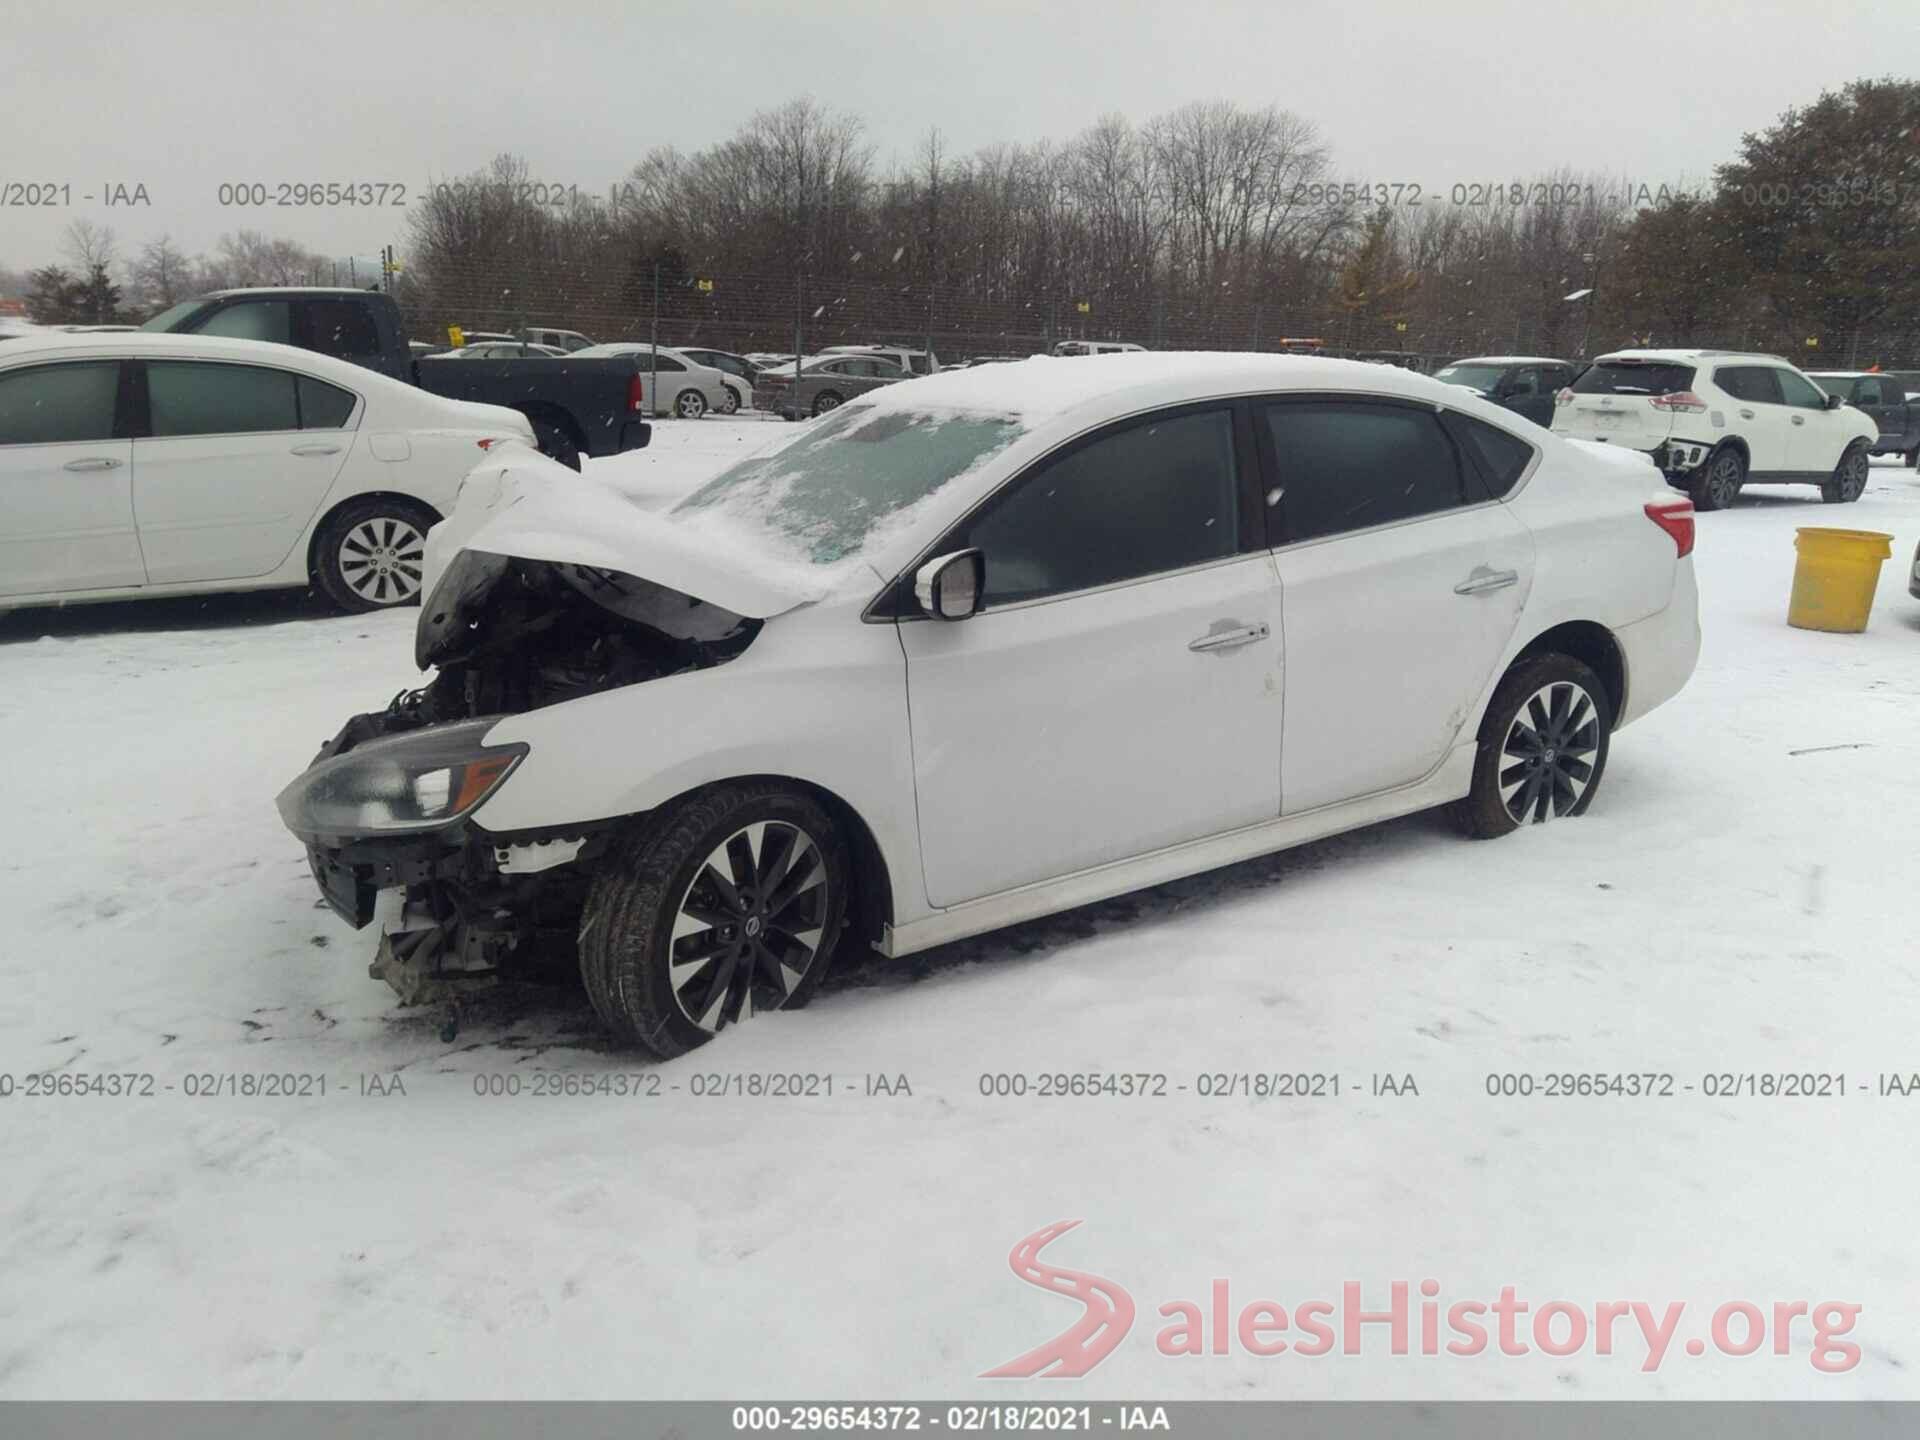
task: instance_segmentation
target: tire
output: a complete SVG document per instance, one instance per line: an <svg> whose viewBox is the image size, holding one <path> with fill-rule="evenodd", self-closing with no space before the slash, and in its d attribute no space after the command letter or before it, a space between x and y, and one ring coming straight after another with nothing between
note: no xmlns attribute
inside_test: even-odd
<svg viewBox="0 0 1920 1440"><path fill-rule="evenodd" d="M740 395L731 385L723 387L727 398L720 409L720 413L730 416L738 413L742 407Z"/></svg>
<svg viewBox="0 0 1920 1440"><path fill-rule="evenodd" d="M423 548L426 532L438 519L427 507L403 499L370 497L345 503L321 524L314 543L312 570L313 582L337 608L354 614L417 603L421 597Z"/></svg>
<svg viewBox="0 0 1920 1440"><path fill-rule="evenodd" d="M675 413L678 418L689 420L698 420L704 417L709 407L704 394L695 388L681 391L675 400Z"/></svg>
<svg viewBox="0 0 1920 1440"><path fill-rule="evenodd" d="M1904 452L1904 465L1908 468L1920 467L1920 445Z"/></svg>
<svg viewBox="0 0 1920 1440"><path fill-rule="evenodd" d="M1851 503L1858 500L1865 490L1869 475L1870 465L1867 448L1863 443L1855 441L1843 454L1830 480L1821 486L1823 503Z"/></svg>
<svg viewBox="0 0 1920 1440"><path fill-rule="evenodd" d="M1471 791L1448 809L1457 826L1471 839L1489 839L1508 834L1523 824L1584 815L1603 778L1614 717L1606 691L1593 671L1582 662L1558 653L1529 657L1511 670L1496 690L1480 728ZM1542 730L1551 744L1539 744Z"/></svg>
<svg viewBox="0 0 1920 1440"><path fill-rule="evenodd" d="M544 420L532 420L532 425L535 433L537 446L542 453L576 471L583 469L579 447L565 430Z"/></svg>
<svg viewBox="0 0 1920 1440"><path fill-rule="evenodd" d="M722 1029L760 1010L804 1005L826 971L845 916L851 866L846 844L830 814L809 795L779 781L727 783L694 793L654 814L620 840L601 864L582 912L578 943L582 978L597 1015L616 1038L670 1059L703 1045ZM756 876L771 873L773 898L754 893ZM684 961L676 977L670 956L691 951L700 964Z"/></svg>
<svg viewBox="0 0 1920 1440"><path fill-rule="evenodd" d="M816 396L810 411L815 418L840 407L844 402L843 397L836 392L830 391L825 391Z"/></svg>
<svg viewBox="0 0 1920 1440"><path fill-rule="evenodd" d="M1746 463L1740 452L1730 447L1723 447L1714 451L1692 476L1688 491L1697 511L1709 511L1727 508L1738 495L1746 477Z"/></svg>

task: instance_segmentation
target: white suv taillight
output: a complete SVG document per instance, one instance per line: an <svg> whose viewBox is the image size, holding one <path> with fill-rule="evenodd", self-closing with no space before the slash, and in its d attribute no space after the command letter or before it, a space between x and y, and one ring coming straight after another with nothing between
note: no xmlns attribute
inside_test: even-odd
<svg viewBox="0 0 1920 1440"><path fill-rule="evenodd" d="M1694 547L1696 526L1694 506L1690 499L1678 498L1670 500L1658 500L1646 503L1643 510L1649 519L1672 537L1677 547L1677 558L1688 556Z"/></svg>
<svg viewBox="0 0 1920 1440"><path fill-rule="evenodd" d="M1707 408L1705 402L1695 393L1687 391L1669 393L1651 399L1650 404L1657 409L1670 411L1693 412L1704 412Z"/></svg>

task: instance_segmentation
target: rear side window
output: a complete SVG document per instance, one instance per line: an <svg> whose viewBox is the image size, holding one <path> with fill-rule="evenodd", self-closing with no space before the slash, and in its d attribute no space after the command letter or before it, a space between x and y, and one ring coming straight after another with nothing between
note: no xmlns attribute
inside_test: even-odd
<svg viewBox="0 0 1920 1440"><path fill-rule="evenodd" d="M1694 383L1694 367L1681 364L1621 361L1596 363L1583 372L1571 387L1576 394L1608 394L1655 396L1689 390Z"/></svg>
<svg viewBox="0 0 1920 1440"><path fill-rule="evenodd" d="M683 372L686 367L678 360L670 356L659 355L654 366L658 373L666 373ZM650 363L654 362L650 352L648 352Z"/></svg>
<svg viewBox="0 0 1920 1440"><path fill-rule="evenodd" d="M291 338L290 305L283 301L253 301L228 305L217 310L194 332L204 335L257 340L278 343L289 343Z"/></svg>
<svg viewBox="0 0 1920 1440"><path fill-rule="evenodd" d="M119 369L117 361L56 364L20 369L0 375L0 445L41 444L102 441L113 437Z"/></svg>
<svg viewBox="0 0 1920 1440"><path fill-rule="evenodd" d="M1856 382L1853 395L1852 402L1857 405L1879 405L1887 403L1883 398L1881 382L1878 378L1865 378ZM1844 382L1830 382L1828 388L1845 396Z"/></svg>
<svg viewBox="0 0 1920 1440"><path fill-rule="evenodd" d="M1714 382L1732 398L1753 403L1779 404L1784 402L1774 371L1767 367L1749 366L1721 367L1714 372Z"/></svg>
<svg viewBox="0 0 1920 1440"><path fill-rule="evenodd" d="M331 300L311 300L305 304L309 346L322 353L347 358L377 357L382 353L378 330L368 306L349 301Z"/></svg>
<svg viewBox="0 0 1920 1440"><path fill-rule="evenodd" d="M923 375L929 373L929 358L923 354L914 354L909 358L912 374ZM892 370L886 370L881 372L890 374Z"/></svg>
<svg viewBox="0 0 1920 1440"><path fill-rule="evenodd" d="M338 429L345 425L356 404L356 397L348 391L307 376L300 376L297 381L300 429Z"/></svg>
<svg viewBox="0 0 1920 1440"><path fill-rule="evenodd" d="M1453 445L1434 413L1402 406L1333 400L1267 406L1264 419L1272 439L1280 492L1277 503L1283 522L1283 543L1313 539L1445 511L1480 497L1470 494Z"/></svg>
<svg viewBox="0 0 1920 1440"><path fill-rule="evenodd" d="M1457 412L1449 412L1446 423L1460 441L1464 452L1477 467L1488 492L1496 498L1510 492L1530 463L1535 452L1533 446L1503 429Z"/></svg>
<svg viewBox="0 0 1920 1440"><path fill-rule="evenodd" d="M1144 421L1098 438L1042 465L1017 481L965 527L965 538L949 548L980 547L986 553L986 606L1077 592L1229 557L1239 550L1239 501L1232 412L1212 410Z"/></svg>
<svg viewBox="0 0 1920 1440"><path fill-rule="evenodd" d="M289 372L250 366L198 362L165 361L146 364L151 435L157 438L287 431L299 429L294 375Z"/></svg>

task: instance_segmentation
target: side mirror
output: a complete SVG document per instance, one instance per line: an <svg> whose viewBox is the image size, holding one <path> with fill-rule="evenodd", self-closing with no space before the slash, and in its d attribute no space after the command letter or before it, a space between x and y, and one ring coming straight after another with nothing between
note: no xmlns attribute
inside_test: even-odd
<svg viewBox="0 0 1920 1440"><path fill-rule="evenodd" d="M1846 403L1842 395L1836 394L1827 394L1824 408L1828 410L1836 410L1840 408Z"/></svg>
<svg viewBox="0 0 1920 1440"><path fill-rule="evenodd" d="M985 554L976 548L951 553L928 561L916 571L914 586L915 598L922 612L932 618L951 621L968 618L980 609L984 592Z"/></svg>

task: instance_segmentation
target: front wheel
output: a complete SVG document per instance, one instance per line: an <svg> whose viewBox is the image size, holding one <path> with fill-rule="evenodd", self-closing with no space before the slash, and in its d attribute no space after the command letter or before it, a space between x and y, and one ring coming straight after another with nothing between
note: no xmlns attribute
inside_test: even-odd
<svg viewBox="0 0 1920 1440"><path fill-rule="evenodd" d="M1480 730L1471 791L1451 807L1452 817L1465 834L1474 839L1498 838L1524 825L1584 814L1598 788L1606 763L1613 717L1607 693L1590 667L1567 655L1549 654L1527 660L1510 672L1495 692Z"/></svg>
<svg viewBox="0 0 1920 1440"><path fill-rule="evenodd" d="M705 397L699 390L688 389L680 393L676 400L675 411L679 418L689 420L698 420L706 414L708 407Z"/></svg>
<svg viewBox="0 0 1920 1440"><path fill-rule="evenodd" d="M845 911L850 869L847 847L832 816L808 794L790 785L769 781L724 784L695 794L658 812L608 854L591 888L580 922L579 954L585 988L600 1019L615 1036L669 1059L704 1044L721 1030L758 1012L802 1005L826 971Z"/></svg>
<svg viewBox="0 0 1920 1440"><path fill-rule="evenodd" d="M338 608L351 612L382 610L414 602L420 598L425 537L435 518L425 508L403 500L374 497L345 504L324 522L316 536L312 569L315 583Z"/></svg>
<svg viewBox="0 0 1920 1440"><path fill-rule="evenodd" d="M724 386L725 400L721 408L721 413L730 416L738 413L742 406L740 394L731 386Z"/></svg>
<svg viewBox="0 0 1920 1440"><path fill-rule="evenodd" d="M1731 448L1723 448L1714 452L1696 472L1688 490L1697 511L1725 510L1738 497L1746 476L1746 466L1739 452Z"/></svg>
<svg viewBox="0 0 1920 1440"><path fill-rule="evenodd" d="M1850 503L1858 500L1866 488L1870 467L1868 452L1864 445L1857 442L1844 453L1831 478L1822 487L1822 498L1825 503Z"/></svg>

